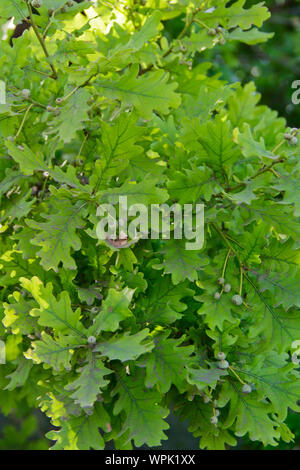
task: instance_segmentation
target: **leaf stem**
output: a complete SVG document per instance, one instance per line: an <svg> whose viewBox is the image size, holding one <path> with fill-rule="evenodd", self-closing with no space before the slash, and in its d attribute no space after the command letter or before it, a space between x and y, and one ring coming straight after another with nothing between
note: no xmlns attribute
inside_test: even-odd
<svg viewBox="0 0 300 470"><path fill-rule="evenodd" d="M276 145L272 151L272 153L276 152L286 141L286 139L282 139L277 146Z"/></svg>
<svg viewBox="0 0 300 470"><path fill-rule="evenodd" d="M16 134L15 138L16 140L19 136L25 123L25 122L30 111L34 105L32 102L28 107L25 113L19 128Z"/></svg>
<svg viewBox="0 0 300 470"><path fill-rule="evenodd" d="M282 163L286 160L282 158L281 159L274 161L269 165L262 168L256 173L251 177L247 180L250 181L251 181L262 174L266 172L270 171L277 177L279 177L279 175L273 168L273 166L277 164ZM237 186L228 189L228 192L232 192L248 184L246 183L248 182L241 182Z"/></svg>
<svg viewBox="0 0 300 470"><path fill-rule="evenodd" d="M198 19L194 19L194 21L202 26L206 29L208 30L210 29L205 23Z"/></svg>
<svg viewBox="0 0 300 470"><path fill-rule="evenodd" d="M240 278L239 291L239 295L242 296L243 279L243 269L241 265L240 266Z"/></svg>
<svg viewBox="0 0 300 470"><path fill-rule="evenodd" d="M26 0L26 2L29 14L30 20L31 25L34 31L37 38L40 43L46 57L47 59L51 59L49 54L43 37L41 36L37 26L35 23L32 12L32 9L30 4L28 0ZM52 61L48 60L53 73L53 77L51 78L57 79L58 77L57 72L54 66L51 62Z"/></svg>
<svg viewBox="0 0 300 470"><path fill-rule="evenodd" d="M45 39L48 31L53 21L53 19L56 13L60 11L62 7L59 7L53 11L49 19L49 21L43 33L43 39Z"/></svg>
<svg viewBox="0 0 300 470"><path fill-rule="evenodd" d="M229 257L231 252L231 248L229 248L226 256L222 271L222 276L220 277L224 278L225 276L226 269Z"/></svg>
<svg viewBox="0 0 300 470"><path fill-rule="evenodd" d="M229 366L229 368L231 371L235 376L238 380L238 381L244 385L246 385L246 384L235 371L232 366Z"/></svg>
<svg viewBox="0 0 300 470"><path fill-rule="evenodd" d="M224 241L228 247L233 253L237 259L239 264L241 268L243 267L243 263L242 263L240 258L236 251L233 249L226 236L218 226L213 223L211 223L212 226L217 232Z"/></svg>

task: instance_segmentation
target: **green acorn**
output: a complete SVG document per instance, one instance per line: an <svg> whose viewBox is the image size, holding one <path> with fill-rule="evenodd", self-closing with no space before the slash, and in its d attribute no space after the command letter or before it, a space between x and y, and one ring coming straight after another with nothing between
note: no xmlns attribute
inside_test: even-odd
<svg viewBox="0 0 300 470"><path fill-rule="evenodd" d="M242 392L246 394L247 394L251 393L252 389L251 385L247 384L244 384L242 388Z"/></svg>
<svg viewBox="0 0 300 470"><path fill-rule="evenodd" d="M217 32L215 28L210 28L207 33L209 36L216 36Z"/></svg>
<svg viewBox="0 0 300 470"><path fill-rule="evenodd" d="M88 341L88 344L92 346L93 345L96 343L96 338L94 336L90 336L87 341Z"/></svg>
<svg viewBox="0 0 300 470"><path fill-rule="evenodd" d="M296 146L298 144L298 140L297 137L293 136L290 140L290 144L293 146Z"/></svg>
<svg viewBox="0 0 300 470"><path fill-rule="evenodd" d="M226 369L229 368L229 364L227 360L222 360L218 362L218 368L222 369Z"/></svg>
<svg viewBox="0 0 300 470"><path fill-rule="evenodd" d="M42 5L42 0L31 0L31 6L35 8L40 8Z"/></svg>
<svg viewBox="0 0 300 470"><path fill-rule="evenodd" d="M239 306L243 304L243 300L241 296L239 295L234 295L232 298L232 300L233 304Z"/></svg>
<svg viewBox="0 0 300 470"><path fill-rule="evenodd" d="M24 89L22 90L21 91L21 95L25 98L29 98L31 93L29 89Z"/></svg>
<svg viewBox="0 0 300 470"><path fill-rule="evenodd" d="M224 352L220 351L219 353L218 351L217 358L221 361L226 359L226 354Z"/></svg>

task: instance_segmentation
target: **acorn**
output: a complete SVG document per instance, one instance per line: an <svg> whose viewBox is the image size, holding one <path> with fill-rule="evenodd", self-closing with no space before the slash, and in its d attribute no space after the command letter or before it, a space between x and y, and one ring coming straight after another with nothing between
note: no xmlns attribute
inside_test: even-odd
<svg viewBox="0 0 300 470"><path fill-rule="evenodd" d="M92 346L95 345L96 341L96 338L94 336L90 336L87 341L88 341L88 344Z"/></svg>
<svg viewBox="0 0 300 470"><path fill-rule="evenodd" d="M252 389L251 385L247 384L244 384L242 388L242 392L246 394L247 394L251 393Z"/></svg>
<svg viewBox="0 0 300 470"><path fill-rule="evenodd" d="M216 36L217 32L215 28L210 28L207 33L209 36Z"/></svg>
<svg viewBox="0 0 300 470"><path fill-rule="evenodd" d="M227 369L229 366L229 364L227 360L222 360L218 362L218 368L223 369Z"/></svg>
<svg viewBox="0 0 300 470"><path fill-rule="evenodd" d="M298 144L298 140L297 137L293 136L290 140L290 144L294 146L296 146Z"/></svg>
<svg viewBox="0 0 300 470"><path fill-rule="evenodd" d="M243 304L243 300L241 296L239 295L234 295L232 298L232 300L233 304L239 306Z"/></svg>
<svg viewBox="0 0 300 470"><path fill-rule="evenodd" d="M31 6L35 8L40 8L42 5L42 0L31 0Z"/></svg>
<svg viewBox="0 0 300 470"><path fill-rule="evenodd" d="M25 98L29 98L31 93L29 89L24 89L22 90L21 91L21 95Z"/></svg>
<svg viewBox="0 0 300 470"><path fill-rule="evenodd" d="M223 351L220 351L219 353L218 351L217 358L221 361L226 359L226 355Z"/></svg>

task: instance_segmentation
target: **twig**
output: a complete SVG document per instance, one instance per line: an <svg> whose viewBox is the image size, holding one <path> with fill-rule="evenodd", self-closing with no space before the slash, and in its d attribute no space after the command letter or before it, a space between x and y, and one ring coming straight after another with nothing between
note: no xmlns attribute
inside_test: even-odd
<svg viewBox="0 0 300 470"><path fill-rule="evenodd" d="M46 47L45 41L44 40L42 36L41 36L37 26L34 21L32 10L31 6L28 0L26 0L26 2L29 14L30 20L31 25L35 33L37 38L40 43L46 57L48 59L50 59L50 56ZM58 77L57 72L54 66L51 62L52 61L48 60L53 73L53 77L51 78L57 79Z"/></svg>
<svg viewBox="0 0 300 470"><path fill-rule="evenodd" d="M21 132L28 115L30 111L34 105L32 102L28 107L25 113L19 128L15 137L15 139L17 139Z"/></svg>

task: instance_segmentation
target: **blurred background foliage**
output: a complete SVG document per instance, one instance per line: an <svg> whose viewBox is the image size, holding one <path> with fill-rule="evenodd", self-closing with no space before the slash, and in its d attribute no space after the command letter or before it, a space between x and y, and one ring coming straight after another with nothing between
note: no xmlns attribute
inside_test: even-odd
<svg viewBox="0 0 300 470"><path fill-rule="evenodd" d="M237 81L245 83L253 80L262 96L261 102L278 111L280 115L285 117L290 125L298 127L300 119L300 105L294 105L290 99L294 91L291 86L294 81L300 79L300 0L268 0L265 2L271 13L271 17L264 25L263 30L267 32L273 32L274 36L268 42L252 46L236 42L232 42L221 49L220 45L213 51L215 68L222 73L223 77L230 82ZM258 2L251 0L246 3L250 6Z"/></svg>
<svg viewBox="0 0 300 470"><path fill-rule="evenodd" d="M263 30L267 32L274 32L274 36L268 42L253 46L232 42L205 52L195 57L195 62L212 61L214 65L212 73L218 73L229 82L255 82L257 89L262 95L261 102L278 111L280 115L285 117L289 126L299 127L300 117L300 105L294 105L290 99L293 93L292 84L295 80L300 80L300 0L266 0L266 4L271 12L272 16L265 24ZM49 442L43 437L50 427L48 420L40 412L30 409L25 402L21 402L13 413L7 416L0 415L0 450L8 449L13 450L45 450L49 448ZM165 441L161 449L188 449L192 450L198 448L198 442L187 430L188 423L181 423L171 414L169 418L170 429L168 433L169 440ZM290 413L287 420L289 426L295 435L294 443L286 444L283 440L277 449L285 449L300 448L300 417L294 413ZM176 37L182 28L182 18L175 18L166 25L167 34L170 38ZM254 443L245 438L239 441L237 449L269 450L260 444ZM256 4L258 0L248 0L246 7Z"/></svg>
<svg viewBox="0 0 300 470"><path fill-rule="evenodd" d="M251 46L238 42L232 41L222 46L217 45L212 49L202 52L195 57L195 62L211 61L214 65L210 73L220 73L222 77L230 83L237 82L246 83L253 81L262 96L261 103L267 105L276 110L279 114L287 119L288 125L296 126L300 119L300 105L294 105L291 100L293 92L292 83L296 80L300 80L300 0L264 0L271 13L271 18L264 25L262 30L269 33L274 33L273 38L264 43ZM166 29L170 39L176 37L182 29L182 19L180 17L168 22ZM250 7L258 3L258 0L248 0L245 7Z"/></svg>

